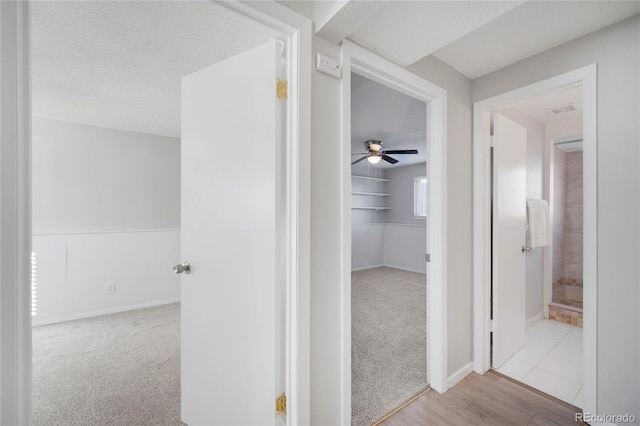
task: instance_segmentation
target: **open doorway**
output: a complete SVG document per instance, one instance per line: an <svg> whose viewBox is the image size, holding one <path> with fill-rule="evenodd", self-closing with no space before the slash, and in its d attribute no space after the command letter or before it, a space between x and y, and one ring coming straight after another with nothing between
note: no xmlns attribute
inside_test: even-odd
<svg viewBox="0 0 640 426"><path fill-rule="evenodd" d="M474 105L474 189L477 194L474 201L474 370L482 373L493 368L586 411L594 410L595 391L597 277L596 188L596 68L592 65L478 102ZM556 300L553 299L554 256L556 273L561 269L558 256L563 254L566 231L561 224L568 221L573 223L568 245L572 247L570 265L581 277L583 287L580 292L576 277L574 289L560 288L566 279L561 276L556 285ZM504 169L504 154L520 143L524 147L519 161L513 162L511 169L516 170L522 190L516 194L522 200L512 205L511 182L500 178ZM566 167L554 168L554 151L558 143L566 142L571 149L582 149L584 162L574 159L575 173L567 174ZM579 200L568 219L569 210L557 196L562 194L565 201L569 188L560 183L572 179L572 204ZM511 222L516 228L514 244L506 245L504 223ZM565 313L554 313L558 300L563 298ZM502 131L508 126L519 142L511 136ZM504 252L516 260L509 264Z"/></svg>
<svg viewBox="0 0 640 426"><path fill-rule="evenodd" d="M181 78L187 75L265 46L274 64L283 62L283 44L232 19L209 3L70 2L58 3L37 2L32 6L34 138L33 182L34 228L33 245L37 280L33 288L33 380L34 424L143 424L180 423L186 399L192 411L209 413L198 398L185 398L184 377L185 322L178 301L185 301L171 267L180 261L183 207L181 181L186 171L194 173L180 162L186 139L181 124ZM227 199L217 213L240 200L250 200L249 211L262 213L261 218L274 217L264 228L273 227L273 239L288 244L289 206L284 199L285 146L265 144L272 135L260 134L250 140L223 139L228 149L237 150L234 142L250 149L257 140L273 155L260 157L260 164L274 166L260 180L273 186L272 209L257 197L241 197L247 185L233 181L239 197ZM284 350L285 338L273 341L274 332L266 340L276 348L269 356L275 382L284 375ZM288 101L276 99L276 65L260 87L274 108L285 109ZM284 328L286 287L271 292L279 309L278 326ZM269 402L268 419L274 420L273 402L286 384L279 382L264 399ZM207 326L207 310L190 309L192 323ZM210 156L206 165L222 174L216 182L224 182L223 167L213 165L222 158ZM288 262L283 255L270 266L283 265L272 278L281 277ZM252 167L248 159L238 157L237 171ZM285 135L284 125L274 116L270 126ZM278 241L277 247L267 247L262 253L287 253ZM245 231L259 231L257 221L246 220ZM251 398L224 386L225 393L237 398ZM213 381L198 370L199 385ZM206 276L204 262L196 265L200 277ZM240 416L255 415L255 409L234 413ZM225 416L230 411L216 406L215 412ZM192 423L214 424L196 416ZM244 351L235 358L250 354L260 351ZM232 406L219 398L216 404ZM258 235L252 243L265 242ZM247 339L241 332L232 334ZM230 44L228 34L235 34Z"/></svg>
<svg viewBox="0 0 640 426"><path fill-rule="evenodd" d="M352 422L352 325L352 250L351 233L352 165L351 98L351 72L355 73L383 86L425 103L427 128L426 147L426 161L429 166L426 171L427 184L426 247L428 252L423 254L426 267L426 299L421 301L426 304L426 359L427 381L430 387L441 393L445 392L454 380L448 375L446 334L447 324L447 282L446 217L447 205L445 192L446 184L446 115L447 94L445 90L370 52L348 41L343 41L342 111L343 115L342 186L342 212L341 235L343 243L341 281L341 322L343 341L340 347L341 359L341 381L343 388L341 395L341 422L347 424ZM357 145L358 152L362 152L364 145Z"/></svg>
<svg viewBox="0 0 640 426"><path fill-rule="evenodd" d="M493 318L496 323L493 334L492 367L499 372L545 392L577 407L582 408L582 299L583 268L582 227L583 174L582 161L582 85L528 99L516 105L495 111L493 118L494 143L493 148L493 281L492 294ZM511 200L516 200L509 214L519 211L524 214L526 229L521 253L514 251L515 261L507 261L509 243L501 233L506 231L504 210ZM505 153L519 141L512 135L505 141L504 123L507 119L512 126L522 129L523 157L519 160L505 159ZM509 320L511 326L518 326L520 330L509 331L503 324L509 309L517 309L519 296L522 307L517 314L522 316L524 323L515 319ZM511 183L505 183L501 177L510 162L526 171L526 175L509 176ZM545 269L550 266L552 273L552 302L546 302L547 287ZM522 178L521 197L515 197L513 183ZM509 283L520 282L524 285L504 285L508 273L517 273L519 278L507 279ZM521 236L523 232L512 232L511 236ZM513 292L515 287L521 287L521 293ZM545 265L550 258L552 265Z"/></svg>
<svg viewBox="0 0 640 426"><path fill-rule="evenodd" d="M353 72L351 78L351 232L352 274L351 279L352 425L367 425L373 423L427 388L426 250L427 188L427 142L426 103L394 90Z"/></svg>

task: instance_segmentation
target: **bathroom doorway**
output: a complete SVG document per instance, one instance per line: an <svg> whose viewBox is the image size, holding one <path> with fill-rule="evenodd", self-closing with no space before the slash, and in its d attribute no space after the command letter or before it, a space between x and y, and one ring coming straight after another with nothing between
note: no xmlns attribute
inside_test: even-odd
<svg viewBox="0 0 640 426"><path fill-rule="evenodd" d="M491 368L587 411L592 410L595 404L596 322L595 314L597 303L596 293L597 237L595 225L597 212L595 200L596 186L596 67L592 65L474 103L474 114L477 118L474 127L474 217L474 371L483 372ZM534 248L529 245L529 234L521 248L526 265L524 314L521 319L525 331L520 348L511 357L492 363L492 342L503 326L491 310L496 307L491 298L492 267L491 228L491 177L491 118L494 113L508 114L507 109L520 109L519 113L538 122L537 131L531 131L531 126L524 122L527 138L526 174L527 186L527 205L531 197L547 204L548 239L553 240ZM581 136L583 140L582 233L571 244L582 244L583 328L570 321L560 322L561 316L549 315L549 306L553 301L552 271L554 240L550 227L560 227L553 215L553 150L556 142L576 142ZM553 118L542 120L526 110L527 104L572 92L581 93L582 103L559 101L546 106L540 113ZM569 292L578 302L580 297L574 289L565 290L565 297ZM567 281L563 280L556 283L556 289ZM538 194L531 194L532 183ZM538 142L530 143L537 133ZM577 303L566 304L577 309ZM578 177L572 177L578 187ZM555 296L562 296L560 289ZM581 117L571 117L571 113Z"/></svg>
<svg viewBox="0 0 640 426"><path fill-rule="evenodd" d="M582 240L582 176L582 85L563 90L530 98L516 105L495 111L493 115L493 211L492 278L493 319L496 324L492 338L492 369L578 407L582 407ZM552 302L545 301L545 258L551 258L553 283ZM515 210L520 212L522 221L512 221ZM512 250L521 240L522 250ZM507 124L515 128L506 130ZM522 147L516 147L518 139ZM515 133L504 135L509 130Z"/></svg>

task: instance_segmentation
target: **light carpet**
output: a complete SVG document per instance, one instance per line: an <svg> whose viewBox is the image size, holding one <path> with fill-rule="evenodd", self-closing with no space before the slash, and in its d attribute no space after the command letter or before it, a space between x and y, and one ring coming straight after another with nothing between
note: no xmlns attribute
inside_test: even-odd
<svg viewBox="0 0 640 426"><path fill-rule="evenodd" d="M352 425L359 426L370 425L427 387L426 370L426 280L424 274L403 271L385 267L352 272Z"/></svg>
<svg viewBox="0 0 640 426"><path fill-rule="evenodd" d="M162 306L38 327L33 328L33 403L34 413L33 424L37 426L70 425L98 426L107 425L185 425L180 420L180 304Z"/></svg>

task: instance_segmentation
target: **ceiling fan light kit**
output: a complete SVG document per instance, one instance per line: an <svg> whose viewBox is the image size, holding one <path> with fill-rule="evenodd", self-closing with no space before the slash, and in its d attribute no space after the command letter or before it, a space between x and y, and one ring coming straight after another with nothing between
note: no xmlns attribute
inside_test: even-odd
<svg viewBox="0 0 640 426"><path fill-rule="evenodd" d="M395 164L399 161L386 154L418 154L418 150L395 150L383 151L382 148L383 143L378 140L368 140L364 142L364 144L367 151L366 155L350 163L353 165L358 163L366 158L370 164L376 164L380 162L380 160L384 160L391 164Z"/></svg>
<svg viewBox="0 0 640 426"><path fill-rule="evenodd" d="M380 162L381 158L382 158L379 153L375 152L371 152L367 157L368 162L372 164L376 164Z"/></svg>

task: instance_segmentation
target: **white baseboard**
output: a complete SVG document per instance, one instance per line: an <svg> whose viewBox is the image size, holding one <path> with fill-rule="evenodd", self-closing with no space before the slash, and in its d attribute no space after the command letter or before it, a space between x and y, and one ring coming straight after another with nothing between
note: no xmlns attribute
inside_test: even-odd
<svg viewBox="0 0 640 426"><path fill-rule="evenodd" d="M132 310L147 308L180 302L179 298L175 299L172 299L139 304L107 309L95 311L79 314L43 320L38 320L32 317L32 327L47 325L75 320L88 318L110 314L124 312Z"/></svg>
<svg viewBox="0 0 640 426"><path fill-rule="evenodd" d="M367 267L354 268L353 267L352 272L354 272L372 269L382 267L387 267L391 268L405 271L410 272L425 274L427 272L408 268L401 267L393 265L385 264L378 264L380 265L366 266Z"/></svg>
<svg viewBox="0 0 640 426"><path fill-rule="evenodd" d="M385 266L387 265L381 264L377 265L375 265L362 267L358 268L352 268L352 272L362 271L381 267Z"/></svg>
<svg viewBox="0 0 640 426"><path fill-rule="evenodd" d="M450 389L467 376L473 372L473 362L469 362L454 373L448 378L448 389Z"/></svg>
<svg viewBox="0 0 640 426"><path fill-rule="evenodd" d="M473 372L473 362L469 362L469 363L465 365L458 370L456 372L449 376L448 381L448 390L454 386L468 375Z"/></svg>
<svg viewBox="0 0 640 426"><path fill-rule="evenodd" d="M532 325L539 320L543 318L543 312L539 312L539 313L535 315L526 321L526 328L528 328Z"/></svg>
<svg viewBox="0 0 640 426"><path fill-rule="evenodd" d="M426 271L422 271L414 269L409 268L401 267L394 265L385 264L384 266L391 268L405 271L410 272L418 273L422 274L426 274Z"/></svg>

